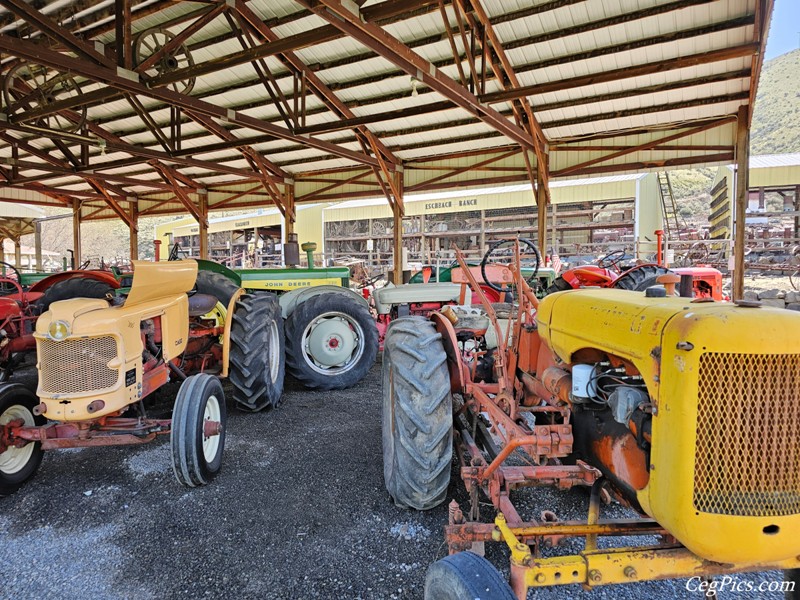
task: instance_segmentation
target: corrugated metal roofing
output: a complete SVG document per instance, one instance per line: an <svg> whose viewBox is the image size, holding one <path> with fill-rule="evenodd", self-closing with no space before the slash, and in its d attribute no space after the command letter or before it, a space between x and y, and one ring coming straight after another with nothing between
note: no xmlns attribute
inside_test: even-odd
<svg viewBox="0 0 800 600"><path fill-rule="evenodd" d="M106 217L107 200L85 179L89 174L126 210L138 200L143 211L185 211L177 198L164 197L166 180L148 161L158 161L172 169L193 202L206 189L211 207L232 195L219 187L226 184L256 185L267 176L282 194L296 181L304 181L301 201L381 193L377 178L387 181L388 172L373 171L376 149L389 172L411 161L417 164L415 177L406 175L408 190L531 181L518 142L498 127L504 121L532 143L526 124L518 124L513 111L529 105L546 138L552 180L606 173L632 173L675 167L726 164L732 162L736 127L731 123L740 106L752 103L772 2L764 15L757 12L758 0L589 0L575 1L473 0L468 14L445 1L445 22L438 3L427 0L364 1L349 30L347 12L331 18L341 0L322 0L309 9L306 0L257 0L219 4L133 0L132 46L147 54L144 42L190 34L147 71L149 77L167 77L191 57L194 70L164 88L143 86L135 95L144 108L142 115L124 95L108 87L117 72L78 52L78 44L59 54L76 59L49 96L23 108L15 107L31 80L20 75L12 83L10 125L0 126L0 159L8 170L12 154L21 160L3 186L43 194L46 202L65 206L78 191L86 210ZM79 32L92 44L105 44L105 54L115 60L114 2L106 1L75 11L76 0L56 0L39 9L61 24L65 38ZM0 42L5 41L4 54L34 60L26 50L27 38L54 37L44 23L28 23L0 9ZM25 115L76 93L79 88L89 128L57 129ZM226 208L273 203L274 193L265 188L219 205ZM499 43L484 66L482 15L483 10ZM37 52L50 78L64 70L48 51ZM434 91L432 74L471 101L465 104L453 94ZM62 118L82 124L83 107L77 106ZM396 56L413 56L425 69L411 68ZM178 101L158 95L164 89L182 92ZM234 59L244 50L261 55L257 60ZM254 161L249 148L264 159L264 173ZM507 57L510 72L500 65L499 57ZM339 123L353 118L362 119L347 127Z"/></svg>

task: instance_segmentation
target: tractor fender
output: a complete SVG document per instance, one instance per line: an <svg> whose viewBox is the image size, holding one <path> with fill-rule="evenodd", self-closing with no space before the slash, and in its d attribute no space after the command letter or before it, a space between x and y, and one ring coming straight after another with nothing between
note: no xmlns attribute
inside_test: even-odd
<svg viewBox="0 0 800 600"><path fill-rule="evenodd" d="M318 295L335 293L356 298L365 308L369 309L369 304L361 295L348 288L332 285L322 285L305 288L292 290L279 296L279 302L281 307L282 315L284 319L288 318L294 311L297 307L309 299Z"/></svg>
<svg viewBox="0 0 800 600"><path fill-rule="evenodd" d="M241 288L241 276L228 267L213 261L202 259L195 259L198 265L198 271L208 271L218 273L223 275L235 283L239 287Z"/></svg>
<svg viewBox="0 0 800 600"><path fill-rule="evenodd" d="M432 312L429 318L434 325L437 332L441 335L443 347L447 356L447 365L450 376L451 390L454 393L462 394L466 392L467 385L471 380L467 367L461 360L461 354L456 336L455 330L451 321L438 312Z"/></svg>
<svg viewBox="0 0 800 600"><path fill-rule="evenodd" d="M120 289L120 283L112 273L108 271L90 270L74 270L55 274L47 277L37 282L29 288L29 292L43 292L55 284L65 280L76 278L94 279L108 284L114 289Z"/></svg>

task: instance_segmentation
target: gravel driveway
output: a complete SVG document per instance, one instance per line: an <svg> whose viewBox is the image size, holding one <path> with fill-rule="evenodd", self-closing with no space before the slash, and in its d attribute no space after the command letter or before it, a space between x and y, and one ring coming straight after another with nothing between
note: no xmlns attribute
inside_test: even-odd
<svg viewBox="0 0 800 600"><path fill-rule="evenodd" d="M316 598L422 598L426 566L445 554L442 528L447 518L446 505L420 515L394 507L383 488L380 431L380 365L376 365L365 380L352 390L336 392L309 392L289 381L281 408L256 415L230 411L223 470L210 486L191 490L180 486L172 475L167 438L143 447L54 451L46 454L38 475L16 495L0 500L0 597L18 600L52 598L252 598L265 599ZM577 585L538 592L535 598L702 598L685 590L685 580L617 586L584 593ZM545 507L565 518L583 517L588 498L585 491L530 490L518 493L519 503L534 518ZM496 565L507 566L506 550L494 544L486 552ZM167 415L175 386L159 395L156 411ZM454 476L449 497L465 498ZM611 506L603 516L628 515L622 508ZM722 594L718 597L747 598L747 594ZM757 597L782 599L782 593Z"/></svg>

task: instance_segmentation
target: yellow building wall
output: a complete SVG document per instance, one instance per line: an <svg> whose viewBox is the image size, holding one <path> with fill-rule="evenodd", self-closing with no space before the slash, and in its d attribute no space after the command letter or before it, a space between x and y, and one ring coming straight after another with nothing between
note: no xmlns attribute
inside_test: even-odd
<svg viewBox="0 0 800 600"><path fill-rule="evenodd" d="M533 212L536 205L532 190L471 195L467 189L463 194L457 197L429 200L414 200L413 196L406 197L405 212L407 216L444 214L453 212L474 211L529 206ZM634 198L636 193L636 179L584 185L576 185L570 181L551 183L551 200L554 204ZM393 213L386 202L377 202L366 206L348 207L340 207L334 204L324 211L325 221L344 221L391 218Z"/></svg>
<svg viewBox="0 0 800 600"><path fill-rule="evenodd" d="M651 173L637 181L636 208L635 206L636 219L634 230L634 236L637 242L637 258L645 258L657 252L657 246L655 230L663 230L664 225L659 186L657 174Z"/></svg>
<svg viewBox="0 0 800 600"><path fill-rule="evenodd" d="M317 252L324 252L323 215L323 211L328 205L322 204L306 207L298 207L295 225L295 231L298 236L298 241L300 244L311 241L317 243Z"/></svg>

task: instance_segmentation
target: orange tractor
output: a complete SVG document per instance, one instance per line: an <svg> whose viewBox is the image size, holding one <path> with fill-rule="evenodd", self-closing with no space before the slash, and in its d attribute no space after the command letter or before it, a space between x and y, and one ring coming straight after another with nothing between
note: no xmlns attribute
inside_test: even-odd
<svg viewBox="0 0 800 600"><path fill-rule="evenodd" d="M426 511L446 500L454 455L470 501L466 509L451 501L445 536L451 554L428 568L425 599L525 599L530 588L572 584L588 587L666 578L711 577L718 574L781 569L794 574L800 565L800 332L800 315L787 311L675 295L676 277L670 273L642 292L597 288L562 291L537 299L521 274L520 247L517 243L511 264L497 265L515 285L517 304L491 304L459 252L463 276L483 308L450 306L427 317L411 316L393 320L386 335L382 374L384 479L390 495L398 506ZM545 509L534 520L518 511L513 498L519 488L547 485L565 489L580 485L591 489L586 520L564 521ZM512 556L509 582L480 554L485 542L505 542ZM635 511L639 518L603 518L600 499L613 499ZM597 544L605 536L649 536L649 541L613 547ZM564 552L562 542L584 539L581 552ZM493 507L490 523L482 520L486 497Z"/></svg>
<svg viewBox="0 0 800 600"><path fill-rule="evenodd" d="M689 267L670 269L658 263L645 263L626 268L619 266L628 258L624 250L617 250L600 258L592 265L584 265L565 270L547 289L547 293L587 287L598 287L642 291L657 283L657 278L665 274L672 273L682 278L681 284L691 290L694 297L710 298L717 301L723 301L722 274L719 270L707 266Z"/></svg>

